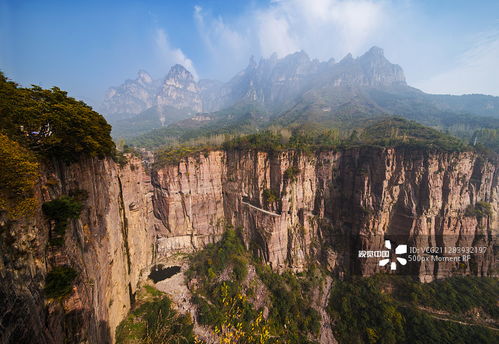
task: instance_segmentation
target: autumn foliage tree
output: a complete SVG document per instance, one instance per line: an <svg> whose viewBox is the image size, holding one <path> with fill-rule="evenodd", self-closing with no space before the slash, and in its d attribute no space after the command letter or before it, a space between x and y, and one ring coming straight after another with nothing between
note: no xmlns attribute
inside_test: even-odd
<svg viewBox="0 0 499 344"><path fill-rule="evenodd" d="M269 326L263 316L263 312L259 312L256 318L248 323L244 318L244 303L247 303L248 301L245 295L239 292L235 295L231 295L228 285L224 283L221 288L222 310L222 318L221 324L215 327L215 332L219 337L219 344L265 344L273 342L280 342L271 338Z"/></svg>
<svg viewBox="0 0 499 344"><path fill-rule="evenodd" d="M10 218L18 218L30 214L34 209L37 203L33 195L33 189L38 177L38 170L39 166L34 154L16 142L8 138L7 136L0 133L0 210L8 212Z"/></svg>

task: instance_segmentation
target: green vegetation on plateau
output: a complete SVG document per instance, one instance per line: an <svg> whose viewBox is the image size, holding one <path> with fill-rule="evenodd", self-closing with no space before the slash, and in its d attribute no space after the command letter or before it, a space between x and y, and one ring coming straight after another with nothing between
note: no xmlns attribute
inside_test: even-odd
<svg viewBox="0 0 499 344"><path fill-rule="evenodd" d="M378 122L366 128L360 136L360 142L383 146L396 146L432 149L436 149L446 151L462 151L466 149L472 149L456 138L420 124L400 118L390 118Z"/></svg>
<svg viewBox="0 0 499 344"><path fill-rule="evenodd" d="M200 146L181 146L177 147L167 147L163 149L158 150L155 154L155 158L154 167L160 167L171 164L177 164L182 159L189 156L194 155L201 153L206 153L210 150L214 149L216 147Z"/></svg>
<svg viewBox="0 0 499 344"><path fill-rule="evenodd" d="M318 126L308 125L293 129L283 128L273 128L252 134L235 136L216 137L215 141L211 138L199 139L194 142L167 146L157 150L155 163L157 167L178 163L182 158L216 149L235 150L257 150L271 153L287 150L296 150L310 153L319 150L337 150L363 146L396 147L407 149L435 150L449 152L472 150L473 148L456 138L415 122L396 117L391 117L382 119L371 120L366 127L343 132L336 128L330 129ZM286 173L286 177L292 181L298 172L292 166Z"/></svg>
<svg viewBox="0 0 499 344"><path fill-rule="evenodd" d="M195 343L192 320L188 315L179 314L173 307L172 301L163 293L150 286L146 286L140 290L136 305L133 310L119 325L116 329L116 344L160 344L164 343L175 344L186 344Z"/></svg>
<svg viewBox="0 0 499 344"><path fill-rule="evenodd" d="M486 128L475 131L473 137L471 138L471 142L476 145L484 147L484 148L495 152L499 152L499 128Z"/></svg>

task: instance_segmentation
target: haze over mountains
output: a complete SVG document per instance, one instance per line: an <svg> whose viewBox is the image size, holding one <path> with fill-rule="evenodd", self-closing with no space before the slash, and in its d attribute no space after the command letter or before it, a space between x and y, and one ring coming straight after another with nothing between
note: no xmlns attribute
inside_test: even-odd
<svg viewBox="0 0 499 344"><path fill-rule="evenodd" d="M330 125L346 124L351 121L357 121L379 115L398 115L429 125L445 129L458 125L470 125L469 114L484 117L485 127L496 127L499 116L499 97L480 95L451 96L445 95L430 95L407 85L402 67L386 60L382 48L374 47L356 59L350 53L337 63L333 58L324 63L310 58L303 50L279 59L275 54L258 62L251 58L247 67L227 82L203 79L196 82L192 74L181 65L173 66L164 80L154 80L146 71L139 71L136 80L128 80L117 88L110 88L100 109L112 124L114 137L131 137L143 134L153 129L167 130L167 126L177 122L174 127L237 126L242 123L257 127L267 123L285 125L314 122Z"/></svg>

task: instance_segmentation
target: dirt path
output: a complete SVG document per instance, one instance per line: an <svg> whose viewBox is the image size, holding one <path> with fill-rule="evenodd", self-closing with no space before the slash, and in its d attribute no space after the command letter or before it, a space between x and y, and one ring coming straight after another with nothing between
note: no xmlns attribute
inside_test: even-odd
<svg viewBox="0 0 499 344"><path fill-rule="evenodd" d="M463 321L450 318L448 313L443 311L440 311L425 307L421 306L417 306L416 308L424 312L431 317L438 320L452 322L463 325L468 326L474 326L483 327L494 331L499 332L499 329L495 327L490 326L480 323ZM409 308L413 308L413 306L407 305L402 305L402 307Z"/></svg>

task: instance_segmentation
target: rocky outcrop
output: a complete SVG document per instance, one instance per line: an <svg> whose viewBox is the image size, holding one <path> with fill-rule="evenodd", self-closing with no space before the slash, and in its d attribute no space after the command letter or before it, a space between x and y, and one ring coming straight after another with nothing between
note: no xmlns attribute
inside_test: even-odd
<svg viewBox="0 0 499 344"><path fill-rule="evenodd" d="M72 220L66 232L64 247L56 249L47 244L51 225L40 209L31 217L13 223L2 218L0 237L0 304L1 342L24 341L35 343L101 343L112 342L115 329L133 304L136 289L152 265L177 253L191 252L219 239L228 223L239 229L247 248L277 271L290 270L301 271L311 262L317 262L337 277L354 274L369 275L381 271L390 271L388 267L380 267L377 259L359 259L358 252L384 249L385 239L397 244L405 243L417 247L486 247L485 252L473 253L465 263L430 261L414 262L395 271L413 274L426 281L455 274L497 275L494 252L498 227L499 182L498 163L471 152L448 153L415 149L365 147L309 154L293 151L271 153L252 151L215 151L200 153L152 171L147 170L136 157L123 167L108 159L85 159L69 166L58 164L45 166L37 191L37 197L42 203L81 189L89 196L78 220ZM45 299L43 290L46 273L58 265L70 265L79 273L71 296L59 301ZM490 213L478 214L472 211L479 201L491 205ZM326 289L317 295L328 295Z"/></svg>
<svg viewBox="0 0 499 344"><path fill-rule="evenodd" d="M383 48L373 47L363 55L355 59L347 57L339 64L341 68L338 67L332 82L336 86L358 86L379 88L406 85L404 73L400 66L389 62L384 55Z"/></svg>
<svg viewBox="0 0 499 344"><path fill-rule="evenodd" d="M155 80L145 71L139 71L136 80L127 80L121 85L117 87L112 87L108 90L104 100L99 110L106 115L107 119L115 123L129 119L147 123L148 121L155 120L161 124L161 125L185 118L185 117L202 111L202 107L201 92L192 74L182 66L177 64L172 67L163 81Z"/></svg>

